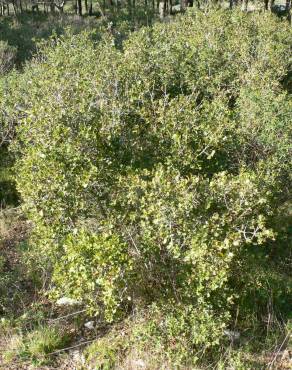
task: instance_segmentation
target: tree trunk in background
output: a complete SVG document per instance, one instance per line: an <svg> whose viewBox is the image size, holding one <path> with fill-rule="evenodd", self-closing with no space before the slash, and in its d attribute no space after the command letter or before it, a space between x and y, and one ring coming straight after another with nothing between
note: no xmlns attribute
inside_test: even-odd
<svg viewBox="0 0 292 370"><path fill-rule="evenodd" d="M53 1L54 0L51 0L50 5L50 10L53 14L55 11L55 5Z"/></svg>
<svg viewBox="0 0 292 370"><path fill-rule="evenodd" d="M286 0L286 5L287 19L290 25L291 25L292 18L291 15L291 0Z"/></svg>
<svg viewBox="0 0 292 370"><path fill-rule="evenodd" d="M127 0L127 3L128 13L131 19L132 12L131 0L130 2L130 0Z"/></svg>
<svg viewBox="0 0 292 370"><path fill-rule="evenodd" d="M86 0L84 1L85 7L85 11L88 12L88 1Z"/></svg>
<svg viewBox="0 0 292 370"><path fill-rule="evenodd" d="M165 0L161 1L159 3L159 18L162 19L165 17Z"/></svg>
<svg viewBox="0 0 292 370"><path fill-rule="evenodd" d="M244 11L246 11L247 13L248 8L248 4L249 0L244 0Z"/></svg>
<svg viewBox="0 0 292 370"><path fill-rule="evenodd" d="M269 0L264 0L265 8L265 10L269 10L268 9Z"/></svg>
<svg viewBox="0 0 292 370"><path fill-rule="evenodd" d="M77 0L78 8L78 15L81 16L82 16L82 0Z"/></svg>
<svg viewBox="0 0 292 370"><path fill-rule="evenodd" d="M90 0L89 5L89 11L88 12L91 17L93 13L93 7L92 0Z"/></svg>
<svg viewBox="0 0 292 370"><path fill-rule="evenodd" d="M13 1L12 5L13 3L13 7L15 15L17 14L17 10L15 5L15 1Z"/></svg>

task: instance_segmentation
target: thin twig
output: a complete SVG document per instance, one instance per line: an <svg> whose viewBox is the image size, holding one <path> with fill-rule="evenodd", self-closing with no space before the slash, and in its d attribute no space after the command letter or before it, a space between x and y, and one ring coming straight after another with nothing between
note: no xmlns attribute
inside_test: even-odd
<svg viewBox="0 0 292 370"><path fill-rule="evenodd" d="M65 319L72 316L85 312L86 312L86 309L82 309L84 310L80 310L73 313L68 314L64 316L59 317L52 319L46 319L48 320L46 321L53 322L60 320Z"/></svg>
<svg viewBox="0 0 292 370"><path fill-rule="evenodd" d="M287 340L291 334L291 330L290 332L289 330L283 341L281 345L278 350L273 359L269 364L268 370L269 369L271 369L276 360L277 360L278 356Z"/></svg>
<svg viewBox="0 0 292 370"><path fill-rule="evenodd" d="M94 338L94 339L86 341L83 342L76 345L64 348L50 353L46 354L46 356L49 356L57 354L63 352L76 348L80 347L84 345L95 341L98 338Z"/></svg>

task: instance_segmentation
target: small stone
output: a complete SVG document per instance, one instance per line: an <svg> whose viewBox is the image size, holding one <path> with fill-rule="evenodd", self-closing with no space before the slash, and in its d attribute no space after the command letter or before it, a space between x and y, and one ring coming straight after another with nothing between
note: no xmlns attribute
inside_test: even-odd
<svg viewBox="0 0 292 370"><path fill-rule="evenodd" d="M89 321L84 324L84 325L87 329L92 330L94 329L94 321Z"/></svg>
<svg viewBox="0 0 292 370"><path fill-rule="evenodd" d="M133 365L137 367L135 368L146 368L146 364L145 363L142 359L138 359L138 360L133 361Z"/></svg>
<svg viewBox="0 0 292 370"><path fill-rule="evenodd" d="M69 306L78 305L82 302L80 302L74 299L67 297L61 297L61 298L57 300L56 304L60 306L64 306L67 305Z"/></svg>
<svg viewBox="0 0 292 370"><path fill-rule="evenodd" d="M233 340L231 341L239 340L240 336L240 333L238 331L226 330L228 329L224 330L224 334L229 337L229 339Z"/></svg>
<svg viewBox="0 0 292 370"><path fill-rule="evenodd" d="M75 362L79 362L81 353L80 352L79 350L74 350L71 352L72 358Z"/></svg>

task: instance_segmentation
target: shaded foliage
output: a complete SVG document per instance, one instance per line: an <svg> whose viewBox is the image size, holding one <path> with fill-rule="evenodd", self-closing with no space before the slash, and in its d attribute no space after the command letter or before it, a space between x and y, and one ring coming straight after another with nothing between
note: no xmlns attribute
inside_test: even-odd
<svg viewBox="0 0 292 370"><path fill-rule="evenodd" d="M291 27L268 14L243 14L239 11L194 11L168 24L160 24L133 33L120 49L116 47L115 39L108 31L95 43L87 32L77 35L67 34L42 45L38 55L24 70L23 74L11 74L2 86L2 128L12 127L13 149L16 160L17 186L22 198L25 211L35 226L31 241L35 248L35 258L52 273L52 296L66 295L81 301L91 313L109 322L125 316L142 307L152 307L154 324L147 329L147 338L160 338L157 349L174 348L165 353L171 359L173 353L180 353L179 362L183 363L190 354L220 344L224 328L231 324L236 305L247 307L257 282L259 306L264 306L269 298L262 278L249 271L249 266L261 265L262 271L273 266L275 281L280 267L274 255L276 246L286 239L288 225L282 224L279 206L288 206L291 195L291 96L284 83L291 71ZM289 295L288 287L281 287L280 297ZM184 332L186 340L171 342L174 337L181 337ZM269 262L260 262L262 253Z"/></svg>

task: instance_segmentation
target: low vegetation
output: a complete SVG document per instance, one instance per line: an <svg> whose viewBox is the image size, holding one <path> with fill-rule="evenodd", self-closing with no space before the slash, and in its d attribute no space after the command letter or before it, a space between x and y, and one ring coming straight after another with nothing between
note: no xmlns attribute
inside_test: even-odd
<svg viewBox="0 0 292 370"><path fill-rule="evenodd" d="M94 29L64 30L39 43L32 59L19 70L5 70L0 81L0 138L8 165L4 166L13 196L4 191L1 235L0 290L13 283L18 270L20 298L12 311L9 299L15 290L11 287L0 299L3 313L2 326L7 347L2 355L4 363L23 360L41 366L50 364L61 367L57 354L79 348L75 366L81 369L173 369L256 369L289 368L289 349L291 345L291 195L292 135L291 62L292 34L290 25L267 12L263 13L205 7L189 11L170 20L131 32L123 25L120 30L101 23ZM15 226L8 210L17 204ZM9 238L13 231L22 238ZM13 267L11 249L17 262ZM28 304L22 294L33 302Z"/></svg>

